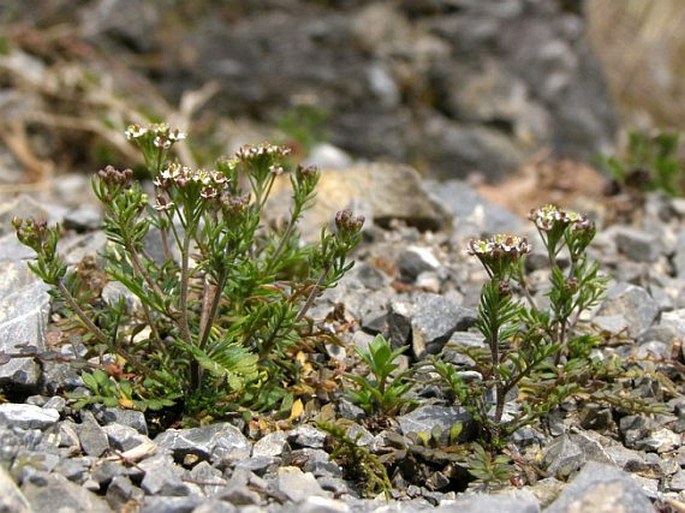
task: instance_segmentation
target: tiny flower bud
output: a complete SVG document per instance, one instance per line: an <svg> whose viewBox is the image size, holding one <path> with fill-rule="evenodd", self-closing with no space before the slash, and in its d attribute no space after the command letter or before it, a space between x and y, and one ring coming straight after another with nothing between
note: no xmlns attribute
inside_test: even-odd
<svg viewBox="0 0 685 513"><path fill-rule="evenodd" d="M301 177L305 178L319 175L319 171L317 167L315 166L310 166L302 167L304 166L299 166L298 165L297 172Z"/></svg>
<svg viewBox="0 0 685 513"><path fill-rule="evenodd" d="M133 172L131 169L119 170L108 164L104 169L99 170L97 174L99 178L103 180L107 185L114 186L125 187L129 185L133 177Z"/></svg>
<svg viewBox="0 0 685 513"><path fill-rule="evenodd" d="M348 209L345 209L338 212L335 217L335 224L338 231L343 238L349 238L357 234L363 226L365 219L363 215L353 215L352 211Z"/></svg>
<svg viewBox="0 0 685 513"><path fill-rule="evenodd" d="M511 285L509 281L502 281L498 282L498 290L501 298L502 297L507 297L512 295L512 290Z"/></svg>
<svg viewBox="0 0 685 513"><path fill-rule="evenodd" d="M158 123L150 126L149 130L155 134L157 136L162 136L166 138L169 133L169 127L167 123Z"/></svg>

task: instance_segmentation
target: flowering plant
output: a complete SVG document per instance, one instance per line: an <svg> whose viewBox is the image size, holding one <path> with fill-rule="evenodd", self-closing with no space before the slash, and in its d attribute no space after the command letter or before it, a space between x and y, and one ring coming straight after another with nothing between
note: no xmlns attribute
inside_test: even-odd
<svg viewBox="0 0 685 513"><path fill-rule="evenodd" d="M152 203L131 171L107 166L93 177L93 190L104 208L104 231L109 241L104 253L108 279L121 283L137 301L118 300L108 303L90 296L77 272L69 268L57 251L59 227L30 219L13 221L20 241L36 251L37 257L31 268L49 285L68 317L77 320L86 341L91 340L94 353L110 353L121 370L115 378L128 382L124 387L97 386L98 390L126 390L120 404L131 407L162 407L178 402L186 413L219 414L243 404L255 409L268 408L288 396L287 386L297 379L298 368L292 353L307 333L304 316L322 290L334 286L352 265L346 256L359 243L363 218L344 210L335 217L335 232L324 228L317 244L301 245L296 227L304 211L313 204L319 173L314 167L292 167L288 160L289 148L267 144L244 146L233 157L219 160L214 170L190 169L170 159L170 149L186 135L163 124L148 127L131 125L125 135L141 149L155 189ZM279 228L264 224L262 214L277 175L289 174L293 200L287 221Z"/></svg>
<svg viewBox="0 0 685 513"><path fill-rule="evenodd" d="M472 350L468 352L481 379L467 381L455 366L439 359L433 360L433 368L450 389L458 401L471 413L489 444L499 445L503 437L544 414L578 389L586 373L591 371L590 350L598 340L590 333L580 329L581 314L599 302L605 290L606 279L598 274L599 265L588 258L586 251L595 234L594 224L584 215L547 205L532 211L529 217L536 227L546 248L550 270L550 286L545 294L550 301L547 308L540 308L526 279L524 265L525 257L532 249L526 238L500 234L488 239L469 241L468 253L478 258L487 271L488 279L481 291L476 326L485 339L487 351ZM507 399L514 390L525 398L519 411L504 412ZM563 268L562 255L567 257L571 264Z"/></svg>

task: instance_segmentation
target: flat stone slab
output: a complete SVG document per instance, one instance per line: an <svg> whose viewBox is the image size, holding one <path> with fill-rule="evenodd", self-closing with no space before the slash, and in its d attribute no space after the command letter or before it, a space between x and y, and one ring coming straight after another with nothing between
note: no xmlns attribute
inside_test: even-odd
<svg viewBox="0 0 685 513"><path fill-rule="evenodd" d="M23 261L2 261L3 271L0 275L0 353L19 353L22 345L35 348L40 351L44 348L44 336L47 326L50 307L50 299L47 286L34 275ZM35 386L40 378L38 366L31 358L14 358L0 366L0 382L27 387Z"/></svg>
<svg viewBox="0 0 685 513"><path fill-rule="evenodd" d="M57 410L50 408L43 408L29 404L4 403L0 405L0 425L5 424L5 425L17 427L23 429L45 429L53 425L58 421L60 416Z"/></svg>

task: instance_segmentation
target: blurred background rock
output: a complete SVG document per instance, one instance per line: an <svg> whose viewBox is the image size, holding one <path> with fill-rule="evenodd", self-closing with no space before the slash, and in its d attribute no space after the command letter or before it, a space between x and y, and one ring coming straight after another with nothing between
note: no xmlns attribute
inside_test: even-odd
<svg viewBox="0 0 685 513"><path fill-rule="evenodd" d="M359 159L408 163L432 179L462 178L476 174L495 182L542 158L592 162L597 154L611 152L623 127L679 127L685 108L681 68L685 58L685 34L678 31L685 17L680 0L516 0L201 0L138 2L127 0L3 0L0 4L0 174L2 182L42 182L65 171L91 172L104 164L131 165L138 157L122 137L123 128L131 121L165 120L190 131L193 143L178 157L190 164L209 165L214 157L234 150L240 144L268 139L291 143L303 159L310 155L328 167L344 167Z"/></svg>
<svg viewBox="0 0 685 513"><path fill-rule="evenodd" d="M656 126L665 128L682 129L685 118L685 79L685 5L680 0L624 0L620 1L602 0L587 0L587 17L588 37L593 49L600 60L618 113L623 124L637 128L648 129Z"/></svg>

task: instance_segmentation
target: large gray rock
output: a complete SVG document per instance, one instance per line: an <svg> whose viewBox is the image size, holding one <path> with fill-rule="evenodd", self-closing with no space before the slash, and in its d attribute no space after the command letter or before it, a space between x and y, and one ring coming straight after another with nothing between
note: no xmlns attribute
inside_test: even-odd
<svg viewBox="0 0 685 513"><path fill-rule="evenodd" d="M497 233L519 233L522 229L522 224L518 217L511 212L487 200L475 189L464 180L451 179L440 182L436 180L426 180L424 187L444 205L453 216L453 222L456 232L461 235L476 236L484 232L492 234Z"/></svg>
<svg viewBox="0 0 685 513"><path fill-rule="evenodd" d="M415 356L420 359L427 354L438 354L454 332L460 330L465 330L474 324L476 317L476 312L468 308L464 308L453 298L430 293L418 294L415 300L415 307L411 321L412 329L412 349Z"/></svg>
<svg viewBox="0 0 685 513"><path fill-rule="evenodd" d="M456 406L449 407L445 406L432 405L420 407L407 414L397 417L402 433L406 434L415 433L429 433L436 428L446 432L459 423L465 423L470 421L470 417L463 408Z"/></svg>
<svg viewBox="0 0 685 513"><path fill-rule="evenodd" d="M234 426L228 423L217 423L206 426L180 430L170 429L157 436L154 440L160 447L171 450L175 458L181 458L188 454L193 454L210 461L214 462L226 460L235 461L250 457L251 447L246 437Z"/></svg>
<svg viewBox="0 0 685 513"><path fill-rule="evenodd" d="M545 513L570 513L581 512L604 513L615 513L619 511L623 513L653 513L654 509L651 503L642 490L638 483L628 475L613 467L590 461L562 492L557 500L552 503L545 511Z"/></svg>
<svg viewBox="0 0 685 513"><path fill-rule="evenodd" d="M301 502L309 497L316 496L326 496L326 492L321 488L312 474L308 472L304 472L296 467L282 467L278 469L278 486L281 492L285 494L289 499L295 502Z"/></svg>
<svg viewBox="0 0 685 513"><path fill-rule="evenodd" d="M142 502L140 513L187 513L191 512L203 502L202 498L195 496L182 497L174 496L147 496Z"/></svg>
<svg viewBox="0 0 685 513"><path fill-rule="evenodd" d="M126 451L145 443L151 443L150 439L145 435L140 434L137 430L130 426L118 424L108 424L101 428L106 435L109 442L114 449L121 451Z"/></svg>
<svg viewBox="0 0 685 513"><path fill-rule="evenodd" d="M111 508L117 511L121 511L125 505L131 501L140 502L143 498L145 494L141 489L133 485L130 479L125 476L117 476L112 479L107 488L106 499Z"/></svg>
<svg viewBox="0 0 685 513"><path fill-rule="evenodd" d="M7 513L32 513L32 509L30 504L19 489L12 478L2 466L0 466L0 512Z"/></svg>
<svg viewBox="0 0 685 513"><path fill-rule="evenodd" d="M454 503L436 508L434 513L477 513L486 512L509 513L540 513L540 507L536 498L531 493L518 491L516 492L498 495L477 495L457 499Z"/></svg>
<svg viewBox="0 0 685 513"><path fill-rule="evenodd" d="M386 227L394 218L423 230L429 229L434 231L449 227L451 223L451 216L442 204L422 189L421 176L415 169L407 166L382 163L374 163L345 169L323 170L317 189L317 201L313 208L305 212L300 225L303 234L310 239L318 237L322 225L331 224L336 212L345 208L351 208L355 213L367 216L367 224L375 223ZM288 180L281 180L275 184L274 193L267 210L267 215L276 217L287 214L290 203L291 190Z"/></svg>
<svg viewBox="0 0 685 513"><path fill-rule="evenodd" d="M564 434L556 439L545 448L544 460L547 465L547 472L552 476L565 479L580 468L585 461L585 457L583 452L579 446L575 443L569 435Z"/></svg>
<svg viewBox="0 0 685 513"><path fill-rule="evenodd" d="M81 423L76 425L75 427L78 434L81 447L84 453L91 456L98 457L110 448L107 433L99 425L91 412L82 409L81 414Z"/></svg>
<svg viewBox="0 0 685 513"><path fill-rule="evenodd" d="M23 429L45 429L55 424L59 419L59 414L56 409L46 408L41 408L37 406L28 404L4 403L0 405L0 425L14 426Z"/></svg>
<svg viewBox="0 0 685 513"><path fill-rule="evenodd" d="M44 350L44 337L47 326L50 303L47 286L29 270L25 262L18 260L0 261L3 271L0 275L0 353L19 354L24 346L39 351ZM14 357L0 366L0 384L23 387L35 387L40 377L38 365L30 358L20 358Z"/></svg>
<svg viewBox="0 0 685 513"><path fill-rule="evenodd" d="M57 474L45 475L40 485L28 480L22 487L22 491L35 512L44 512L51 511L63 513L77 513L86 511L90 513L111 513L112 511L105 501L95 494Z"/></svg>
<svg viewBox="0 0 685 513"><path fill-rule="evenodd" d="M599 311L599 315L621 315L627 320L628 326L627 332L628 336L636 338L651 326L659 312L659 305L644 288L634 285L626 283L619 283L610 287L607 291L606 297Z"/></svg>
<svg viewBox="0 0 685 513"><path fill-rule="evenodd" d="M658 258L662 249L658 234L641 230L626 226L618 226L615 231L616 243L618 250L632 260L639 262L655 262Z"/></svg>
<svg viewBox="0 0 685 513"><path fill-rule="evenodd" d="M277 431L268 434L263 437L254 444L252 451L252 457L273 457L280 456L289 448L287 441L288 435L282 431Z"/></svg>
<svg viewBox="0 0 685 513"><path fill-rule="evenodd" d="M183 481L184 471L182 468L175 466L170 455L158 455L144 460L138 464L139 469L143 470L145 474L141 483L141 487L148 495L181 496L189 495L191 489L188 484Z"/></svg>

